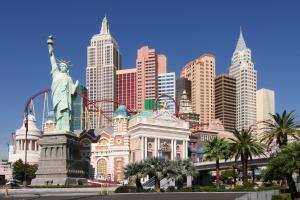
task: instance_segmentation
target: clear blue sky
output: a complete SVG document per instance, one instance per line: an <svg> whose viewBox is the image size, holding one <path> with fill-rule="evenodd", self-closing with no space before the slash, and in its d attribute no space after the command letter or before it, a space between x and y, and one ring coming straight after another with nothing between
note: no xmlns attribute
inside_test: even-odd
<svg viewBox="0 0 300 200"><path fill-rule="evenodd" d="M264 87L275 90L276 96L276 111L281 113L284 109L300 111L299 98L299 82L300 68L299 64L300 52L300 29L299 25L300 15L300 1L245 1L237 0L233 1L167 0L155 0L151 1L141 0L119 0L51 1L32 0L24 1L6 0L0 2L0 89L1 93L0 104L0 156L7 158L7 145L10 137L10 133L21 126L25 101L31 94L50 86L50 64L48 56L46 41L49 34L53 34L57 37L55 49L57 57L71 60L73 65L71 72L73 79L77 79L85 85L86 49L92 35L99 32L102 18L107 14L110 25L110 31L117 41L121 49L124 68L135 66L136 53L137 49L144 45L149 45L168 57L169 65L169 71L175 71L177 75L184 64L204 53L213 53L216 57L217 63L216 68L217 74L228 73L232 54L238 38L240 25L242 27L247 46L252 49L253 58L258 74L258 88ZM41 113L41 107L37 102L36 111Z"/></svg>

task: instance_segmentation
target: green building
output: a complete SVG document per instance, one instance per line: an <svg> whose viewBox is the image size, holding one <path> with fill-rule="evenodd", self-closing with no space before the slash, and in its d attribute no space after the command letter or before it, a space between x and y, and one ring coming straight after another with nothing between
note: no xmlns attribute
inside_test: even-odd
<svg viewBox="0 0 300 200"><path fill-rule="evenodd" d="M73 96L72 105L72 114L71 129L72 131L77 130L82 130L86 128L85 125L86 124L85 119L85 109L86 99L82 98L82 96L87 96L87 88L81 85L77 87L75 95Z"/></svg>

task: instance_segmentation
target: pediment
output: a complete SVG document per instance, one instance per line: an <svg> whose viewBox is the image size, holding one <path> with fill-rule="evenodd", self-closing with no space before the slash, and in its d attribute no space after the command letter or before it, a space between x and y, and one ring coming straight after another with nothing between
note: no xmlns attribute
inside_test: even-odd
<svg viewBox="0 0 300 200"><path fill-rule="evenodd" d="M160 110L154 117L154 119L158 120L169 121L176 121L177 123L178 119L178 118L175 117L170 111L166 110Z"/></svg>

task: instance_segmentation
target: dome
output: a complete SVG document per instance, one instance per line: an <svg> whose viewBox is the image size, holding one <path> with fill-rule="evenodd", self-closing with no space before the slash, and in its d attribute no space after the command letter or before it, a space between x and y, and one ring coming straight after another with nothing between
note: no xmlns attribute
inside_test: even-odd
<svg viewBox="0 0 300 200"><path fill-rule="evenodd" d="M131 114L129 112L127 108L124 104L120 104L116 111L114 112L113 117L116 118L130 118Z"/></svg>

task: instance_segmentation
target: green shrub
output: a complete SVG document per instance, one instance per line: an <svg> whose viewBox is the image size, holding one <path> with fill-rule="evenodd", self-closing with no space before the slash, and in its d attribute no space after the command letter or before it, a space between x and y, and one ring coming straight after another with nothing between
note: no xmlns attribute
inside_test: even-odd
<svg viewBox="0 0 300 200"><path fill-rule="evenodd" d="M116 188L115 193L136 193L138 191L137 187L133 186L128 186L124 185L126 186L118 186L120 187Z"/></svg>
<svg viewBox="0 0 300 200"><path fill-rule="evenodd" d="M274 195L272 196L272 200L292 200L291 194L289 193L284 193L282 194Z"/></svg>
<svg viewBox="0 0 300 200"><path fill-rule="evenodd" d="M177 189L173 186L169 186L166 190L166 192L175 192L176 190Z"/></svg>
<svg viewBox="0 0 300 200"><path fill-rule="evenodd" d="M151 189L139 189L135 186L123 185L125 186L118 186L120 187L116 188L115 193L131 193L146 192L155 192L155 190Z"/></svg>

